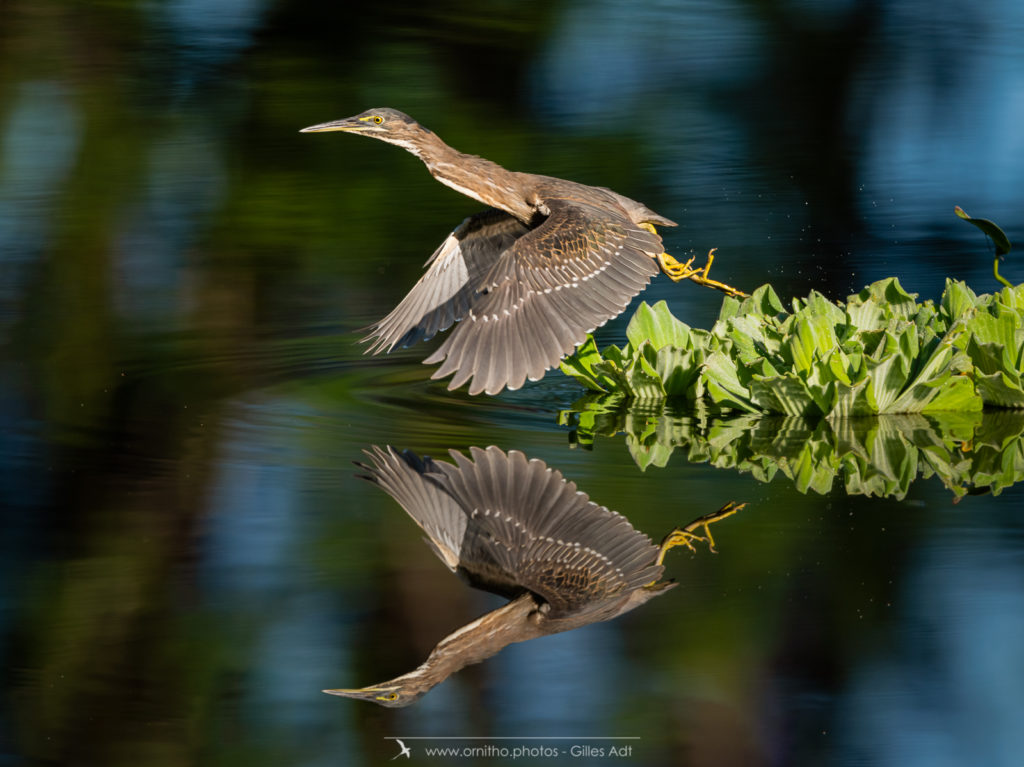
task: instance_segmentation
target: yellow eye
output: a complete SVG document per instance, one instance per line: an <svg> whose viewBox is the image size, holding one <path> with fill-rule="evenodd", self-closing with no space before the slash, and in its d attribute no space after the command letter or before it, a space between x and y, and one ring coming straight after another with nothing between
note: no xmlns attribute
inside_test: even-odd
<svg viewBox="0 0 1024 767"><path fill-rule="evenodd" d="M378 115L373 117L373 122L378 125L383 123L384 119L380 116Z"/></svg>
<svg viewBox="0 0 1024 767"><path fill-rule="evenodd" d="M399 693L393 692L385 695L377 696L379 700L393 701L399 699Z"/></svg>

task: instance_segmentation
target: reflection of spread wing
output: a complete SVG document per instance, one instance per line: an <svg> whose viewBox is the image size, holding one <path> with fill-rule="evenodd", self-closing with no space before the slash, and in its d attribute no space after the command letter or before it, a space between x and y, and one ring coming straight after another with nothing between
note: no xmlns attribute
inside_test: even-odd
<svg viewBox="0 0 1024 767"><path fill-rule="evenodd" d="M368 352L390 351L397 346L407 346L422 340L426 340L465 317L476 292L486 274L516 239L528 231L526 227L507 213L491 209L467 218L457 227L427 261L427 271L403 300L391 313L370 328L370 334L362 340L372 343Z"/></svg>
<svg viewBox="0 0 1024 767"><path fill-rule="evenodd" d="M529 460L519 451L504 452L493 446L486 449L471 448L472 460L452 450L457 466L437 461L431 467L437 482L469 516L459 556L459 567L474 586L510 595L525 589L538 595L550 605L552 618L592 608L660 578L664 567L654 564L658 551L647 536L635 530L625 517L594 503L571 482L539 460Z"/></svg>
<svg viewBox="0 0 1024 767"><path fill-rule="evenodd" d="M537 380L586 338L587 334L622 312L633 298L659 270L654 257L663 251L660 237L631 223L625 216L575 200L547 199L550 216L537 227L522 235L498 258L484 278L463 319L440 348L424 362L443 362L432 378L454 375L448 389L455 389L471 378L469 393L497 394L502 388L517 389L528 379Z"/></svg>
<svg viewBox="0 0 1024 767"><path fill-rule="evenodd" d="M426 534L428 542L437 555L453 572L457 568L468 516L448 493L428 478L428 473L436 471L437 464L428 457L420 458L410 451L399 453L389 446L385 450L375 446L364 453L372 460L372 465L358 464L370 473L364 477L376 483L397 501Z"/></svg>

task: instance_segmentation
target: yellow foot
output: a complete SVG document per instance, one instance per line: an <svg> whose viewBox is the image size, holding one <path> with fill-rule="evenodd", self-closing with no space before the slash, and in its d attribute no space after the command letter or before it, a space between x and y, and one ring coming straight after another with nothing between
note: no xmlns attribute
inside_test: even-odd
<svg viewBox="0 0 1024 767"><path fill-rule="evenodd" d="M717 511L700 517L682 528L677 528L669 533L663 540L661 544L656 564L661 565L665 555L669 549L678 546L685 546L695 552L693 541L707 542L710 552L716 552L714 539L710 531L710 525L734 514L746 506L746 503L730 502ZM702 530L705 535L697 535L696 530Z"/></svg>
<svg viewBox="0 0 1024 767"><path fill-rule="evenodd" d="M722 291L733 297L748 297L746 293L719 281L710 279L708 275L713 261L716 248L711 248L708 253L706 264L701 268L694 268L690 266L696 257L691 257L687 262L681 263L665 251L655 257L662 271L673 281L678 282L684 279L689 279L701 285ZM658 235L657 231L652 223L639 223L639 226L652 233Z"/></svg>
<svg viewBox="0 0 1024 767"><path fill-rule="evenodd" d="M712 248L708 253L705 265L699 268L691 267L694 257L682 264L667 253L663 253L656 257L663 272L671 279L677 282L687 278L703 286L719 290L733 297L745 297L749 294L719 281L709 278L708 274L714 259L716 248Z"/></svg>
<svg viewBox="0 0 1024 767"><path fill-rule="evenodd" d="M662 252L656 259L662 271L671 279L676 282L686 279L692 279L694 275L701 274L702 269L690 267L695 258L694 256L684 263L678 261L668 253Z"/></svg>

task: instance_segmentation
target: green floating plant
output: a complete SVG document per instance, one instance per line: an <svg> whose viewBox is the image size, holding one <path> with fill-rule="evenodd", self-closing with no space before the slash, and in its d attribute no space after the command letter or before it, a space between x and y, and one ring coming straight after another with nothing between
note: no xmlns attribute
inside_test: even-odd
<svg viewBox="0 0 1024 767"><path fill-rule="evenodd" d="M870 285L844 303L833 303L817 292L793 301L789 312L768 284L742 300L725 298L718 319L710 331L693 329L673 316L664 302L640 305L627 328L628 345L599 351L591 338L562 363L562 370L592 390L632 400L657 400L671 398L755 414L837 418L887 414L980 411L984 405L1024 408L1024 286L1009 287L993 295L977 295L962 282L948 280L940 302L916 302L916 294L908 294L894 277Z"/></svg>
<svg viewBox="0 0 1024 767"><path fill-rule="evenodd" d="M743 414L713 415L700 409L685 412L666 401L662 407L650 402L630 401L614 395L592 394L559 415L563 424L572 426L574 439L586 446L598 437L624 433L627 447L639 468L664 467L675 453L682 453L687 461L747 472L763 483L781 476L789 479L800 492L826 494L839 484L851 495L904 498L914 480L936 476L958 498L971 493L990 492L996 494L1024 478L1024 412L1012 411L886 415L872 418L828 419Z"/></svg>

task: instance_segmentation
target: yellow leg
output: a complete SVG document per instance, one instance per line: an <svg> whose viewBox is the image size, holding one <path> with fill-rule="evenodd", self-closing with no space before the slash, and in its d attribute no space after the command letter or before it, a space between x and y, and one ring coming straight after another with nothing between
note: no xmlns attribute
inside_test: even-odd
<svg viewBox="0 0 1024 767"><path fill-rule="evenodd" d="M690 266L696 257L692 257L684 263L681 263L665 251L655 257L662 271L673 281L678 282L684 279L688 279L704 286L719 290L733 297L746 297L748 294L719 281L711 279L707 276L713 262L716 247L709 250L705 265L697 269ZM641 223L640 226L654 234L658 234L655 228L651 223Z"/></svg>
<svg viewBox="0 0 1024 767"><path fill-rule="evenodd" d="M710 531L710 525L734 514L747 505L743 503L730 502L717 511L700 517L682 528L676 528L667 535L661 543L659 553L656 564L661 565L665 555L669 549L678 546L685 546L695 552L693 541L707 542L710 552L716 552L714 539ZM697 530L702 530L704 535L695 534Z"/></svg>

